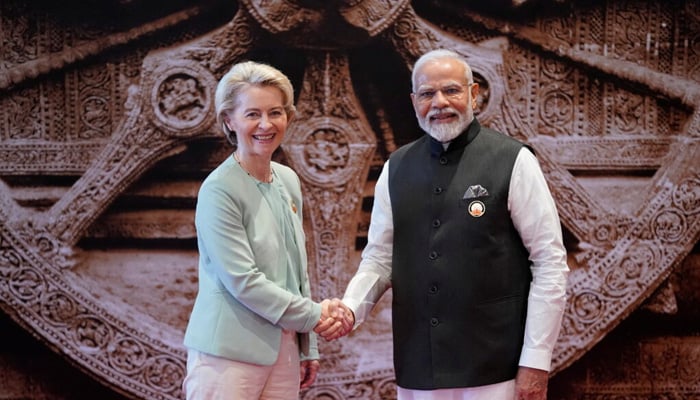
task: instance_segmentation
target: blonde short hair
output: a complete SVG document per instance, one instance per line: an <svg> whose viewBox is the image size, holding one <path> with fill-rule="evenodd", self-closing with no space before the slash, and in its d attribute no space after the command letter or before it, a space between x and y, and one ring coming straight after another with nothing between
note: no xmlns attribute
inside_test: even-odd
<svg viewBox="0 0 700 400"><path fill-rule="evenodd" d="M223 129L225 135L232 144L236 142L235 132L230 131L224 122L224 118L227 113L235 109L238 104L238 95L243 89L252 85L259 86L269 86L278 88L282 92L283 98L283 106L289 120L295 111L294 101L293 87L287 76L277 69L267 64L251 61L245 61L234 65L220 80L217 86L215 94L215 107L217 122Z"/></svg>

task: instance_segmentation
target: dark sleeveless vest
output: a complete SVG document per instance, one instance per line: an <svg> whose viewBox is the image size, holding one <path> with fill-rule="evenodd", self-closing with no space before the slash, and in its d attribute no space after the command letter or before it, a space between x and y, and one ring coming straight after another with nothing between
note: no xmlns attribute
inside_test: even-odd
<svg viewBox="0 0 700 400"><path fill-rule="evenodd" d="M475 119L467 130L452 142L446 152L438 141L427 135L393 153L389 165L389 189L393 214L394 234L392 269L394 365L398 385L404 388L421 390L481 386L515 378L523 340L527 301L531 277L528 253L511 221L507 205L510 179L515 159L523 144L501 133L482 127Z"/></svg>

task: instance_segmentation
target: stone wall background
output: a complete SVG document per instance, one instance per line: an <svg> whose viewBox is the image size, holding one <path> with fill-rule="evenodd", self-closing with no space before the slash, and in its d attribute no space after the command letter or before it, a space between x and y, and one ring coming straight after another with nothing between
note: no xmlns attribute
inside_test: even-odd
<svg viewBox="0 0 700 400"><path fill-rule="evenodd" d="M299 115L276 159L295 168L302 179L313 289L317 298L340 295L356 266L366 236L374 182L384 160L397 147L419 136L409 98L411 64L426 49L449 46L468 57L482 88L480 121L532 145L537 151L559 207L572 269L569 307L555 355L551 399L700 399L700 252L697 244L700 233L700 115L700 4L693 1L492 1L341 1L219 2L116 0L60 3L8 1L0 4L0 224L0 399L179 399L184 360L181 338L196 290L196 246L192 217L199 181L231 151L213 124L212 89L231 63L246 58L267 61L287 72L295 85ZM316 385L303 394L304 399L393 399L389 296L384 297L371 321L345 340L323 345L323 372Z"/></svg>

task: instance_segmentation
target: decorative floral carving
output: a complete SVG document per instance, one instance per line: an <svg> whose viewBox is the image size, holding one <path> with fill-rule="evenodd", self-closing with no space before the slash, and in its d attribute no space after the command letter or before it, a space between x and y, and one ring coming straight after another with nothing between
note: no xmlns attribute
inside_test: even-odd
<svg viewBox="0 0 700 400"><path fill-rule="evenodd" d="M682 210L685 215L700 213L700 178L697 174L693 177L690 177L680 182L678 186L674 189L673 196L673 202L675 206Z"/></svg>

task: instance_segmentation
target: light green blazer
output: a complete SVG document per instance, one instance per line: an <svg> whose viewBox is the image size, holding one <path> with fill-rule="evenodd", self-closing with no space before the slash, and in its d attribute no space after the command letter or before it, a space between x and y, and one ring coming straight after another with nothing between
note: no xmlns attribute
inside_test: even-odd
<svg viewBox="0 0 700 400"><path fill-rule="evenodd" d="M277 358L283 329L299 332L300 356L302 360L319 358L316 335L312 331L321 316L321 306L310 299L310 292L302 217L302 198L299 178L293 170L279 163L271 163L276 179L280 178L290 196L298 218L292 219L302 262L300 279L302 296L292 294L285 289L287 278L287 258L284 240L276 218L253 181L230 155L205 179L199 191L195 217L199 254L199 289L185 334L184 343L187 347L206 353L234 360L270 366Z"/></svg>

